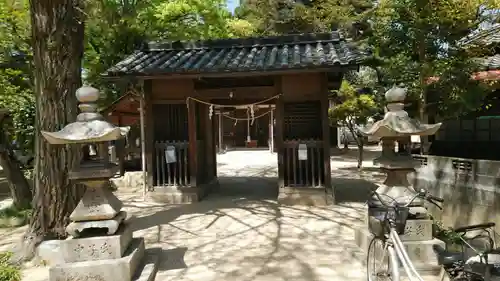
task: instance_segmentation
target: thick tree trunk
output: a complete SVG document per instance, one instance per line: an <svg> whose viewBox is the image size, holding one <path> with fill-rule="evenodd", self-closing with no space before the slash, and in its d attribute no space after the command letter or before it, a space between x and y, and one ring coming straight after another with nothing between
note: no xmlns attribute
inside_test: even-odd
<svg viewBox="0 0 500 281"><path fill-rule="evenodd" d="M3 171L8 182L9 187L14 206L19 210L27 209L31 206L31 202L33 198L30 185L23 173L18 162L14 159L6 148L0 145L0 165L3 169Z"/></svg>
<svg viewBox="0 0 500 281"><path fill-rule="evenodd" d="M67 124L75 121L77 110L75 92L81 84L81 65L83 54L84 27L83 0L31 0L30 4L32 27L34 62L35 92L37 97L36 136L36 151L33 207L34 211L30 223L30 227L25 237L24 258L31 258L34 252L35 246L44 239L51 238L62 238L66 236L65 228L69 221L68 217L81 197L81 188L74 185L68 179L68 172L80 158L79 146L52 146L41 136L40 131L57 131Z"/></svg>

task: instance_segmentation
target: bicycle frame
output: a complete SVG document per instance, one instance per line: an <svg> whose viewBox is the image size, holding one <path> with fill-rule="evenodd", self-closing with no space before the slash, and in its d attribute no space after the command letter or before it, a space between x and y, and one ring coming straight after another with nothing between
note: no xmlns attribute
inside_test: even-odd
<svg viewBox="0 0 500 281"><path fill-rule="evenodd" d="M494 236L494 230L487 229L483 229L480 233L474 236L467 239L464 238L467 233L468 232L464 232L463 235L459 236L460 240L470 249L477 255L475 256L469 257L465 262L465 264L469 264L475 262L483 263L488 264L488 256L490 253L491 249L495 249L496 245L495 240L491 237ZM470 244L467 240L472 241L475 239L483 237L483 232L487 233L487 234L489 241L490 246L488 250L482 251L473 246L471 242Z"/></svg>
<svg viewBox="0 0 500 281"><path fill-rule="evenodd" d="M383 245L382 261L385 260L387 253L389 260L389 268L391 275L393 281L400 281L400 265L401 265L410 281L424 281L422 277L415 268L399 236L397 228L398 224L398 207L402 207L407 208L415 198L420 196L425 198L425 194L418 194L405 206L389 206L382 203L386 207L395 211L392 213L387 212L384 220L389 224L385 224L386 230L383 235L383 239L377 238L382 241ZM381 200L380 195L373 193ZM430 201L432 196L427 196L428 200ZM374 272L379 273L377 267ZM375 241L376 237L375 236L371 243ZM369 249L372 245L370 243ZM369 256L367 261L369 263ZM405 216L404 220L406 220Z"/></svg>
<svg viewBox="0 0 500 281"><path fill-rule="evenodd" d="M389 255L389 263L393 281L400 281L400 264L403 268L410 281L424 281L420 274L418 273L410 259L406 250L395 228L391 226L389 234L385 237L384 252L384 256L387 252ZM381 257L385 259L385 256Z"/></svg>

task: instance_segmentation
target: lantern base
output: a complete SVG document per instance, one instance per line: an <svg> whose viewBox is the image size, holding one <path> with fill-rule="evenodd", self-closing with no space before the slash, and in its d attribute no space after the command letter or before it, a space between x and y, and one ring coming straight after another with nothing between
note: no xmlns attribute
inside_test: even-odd
<svg viewBox="0 0 500 281"><path fill-rule="evenodd" d="M407 178L408 174L415 171L413 168L396 168L390 169L385 167L380 169L386 173L387 177L383 184L378 187L376 191L384 201L385 204L391 204L395 200L399 204L406 204L410 202L414 197L417 194L413 187L410 183ZM423 199L419 198L415 198L409 206L414 207L419 207L424 205ZM381 207L384 206L378 203L379 199L374 195L370 200L370 205L379 206Z"/></svg>
<svg viewBox="0 0 500 281"><path fill-rule="evenodd" d="M85 230L98 229L107 230L102 234L107 235L112 235L116 233L119 228L121 223L125 220L126 216L126 212L120 211L114 218L107 220L85 221L71 222L66 228L67 233L74 237L80 237Z"/></svg>

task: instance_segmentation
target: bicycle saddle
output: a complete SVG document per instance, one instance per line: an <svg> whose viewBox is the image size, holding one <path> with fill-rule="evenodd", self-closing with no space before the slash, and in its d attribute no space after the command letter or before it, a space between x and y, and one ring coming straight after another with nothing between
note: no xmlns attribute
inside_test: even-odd
<svg viewBox="0 0 500 281"><path fill-rule="evenodd" d="M433 249L437 255L439 264L446 266L450 266L457 262L464 261L464 257L463 253L459 252L452 252L445 249L442 246L438 245L433 245Z"/></svg>

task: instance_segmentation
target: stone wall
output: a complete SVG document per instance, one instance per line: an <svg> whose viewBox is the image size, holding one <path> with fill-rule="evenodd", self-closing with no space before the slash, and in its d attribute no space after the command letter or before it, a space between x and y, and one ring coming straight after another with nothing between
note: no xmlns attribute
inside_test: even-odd
<svg viewBox="0 0 500 281"><path fill-rule="evenodd" d="M124 190L122 189L138 190L142 190L143 186L143 172L141 171L137 171L135 172L125 172L124 176L110 179L110 181L114 188Z"/></svg>
<svg viewBox="0 0 500 281"><path fill-rule="evenodd" d="M422 187L426 188L434 195L441 197L445 200L442 211L436 208L431 208L431 211L436 219L440 220L447 226L451 226L455 227L464 225L491 222L497 223L496 231L500 233L500 161L476 160L445 157L415 155L414 158L420 160L422 165L412 177L411 180L417 188Z"/></svg>

